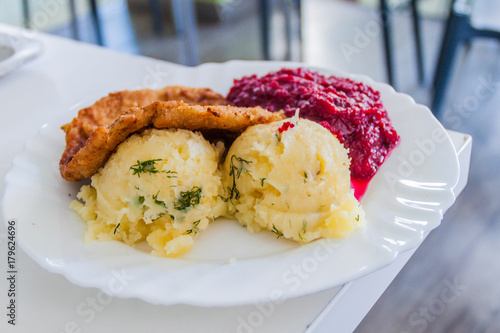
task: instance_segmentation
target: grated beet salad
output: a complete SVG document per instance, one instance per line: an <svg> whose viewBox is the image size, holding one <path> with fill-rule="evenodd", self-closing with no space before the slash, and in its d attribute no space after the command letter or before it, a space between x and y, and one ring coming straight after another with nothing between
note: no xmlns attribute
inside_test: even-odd
<svg viewBox="0 0 500 333"><path fill-rule="evenodd" d="M351 176L353 180L367 181L373 176L388 154L398 143L399 137L392 125L380 98L380 93L365 84L348 79L332 76L326 77L302 68L296 69L282 69L276 72L272 72L262 77L254 75L235 80L227 98L237 106L244 106L249 107L260 106L271 111L284 110L286 116L291 117L295 114L296 108L300 109L300 117L312 120L320 124L329 130L348 148L351 159Z"/></svg>

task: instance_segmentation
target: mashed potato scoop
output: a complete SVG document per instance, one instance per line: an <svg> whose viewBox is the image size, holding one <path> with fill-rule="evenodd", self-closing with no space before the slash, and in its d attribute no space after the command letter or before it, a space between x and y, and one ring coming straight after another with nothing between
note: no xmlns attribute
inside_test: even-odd
<svg viewBox="0 0 500 333"><path fill-rule="evenodd" d="M130 245L145 239L153 249L152 253L161 256L176 257L192 249L194 237L198 232L206 228L209 222L225 212L225 204L221 199L221 177L218 167L220 158L224 148L222 142L216 146L209 143L200 133L181 129L149 129L132 136L118 146L116 151L102 168L92 177L90 186L83 186L77 197L84 202L73 201L71 206L87 223L86 240L119 240Z"/></svg>
<svg viewBox="0 0 500 333"><path fill-rule="evenodd" d="M282 237L301 242L308 242L323 237L346 237L364 223L365 215L350 186L350 177L348 152L340 142L330 132L320 125L311 121L295 117L281 121L249 127L235 141L230 148L222 168L223 185L225 190L223 197L228 206L228 215L233 216L252 233L265 229L274 232L278 238Z"/></svg>

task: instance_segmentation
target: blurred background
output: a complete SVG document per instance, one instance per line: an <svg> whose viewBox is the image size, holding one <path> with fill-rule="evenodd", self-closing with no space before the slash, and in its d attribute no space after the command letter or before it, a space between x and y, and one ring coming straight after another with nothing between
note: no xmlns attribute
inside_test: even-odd
<svg viewBox="0 0 500 333"><path fill-rule="evenodd" d="M257 60L291 60L369 76L378 81L390 82L398 90L409 94L418 102L429 106L446 128L471 134L474 140L469 183L457 202L447 213L441 226L433 231L359 326L356 332L500 332L500 260L496 257L500 249L500 232L498 198L500 194L500 181L497 170L500 166L500 91L499 61L500 57L500 0L439 0L267 0L99 0L0 0L0 22L101 45L117 51L147 56L187 65L209 62L222 62L234 59ZM435 306L450 283L455 285L456 297L442 308L436 310Z"/></svg>

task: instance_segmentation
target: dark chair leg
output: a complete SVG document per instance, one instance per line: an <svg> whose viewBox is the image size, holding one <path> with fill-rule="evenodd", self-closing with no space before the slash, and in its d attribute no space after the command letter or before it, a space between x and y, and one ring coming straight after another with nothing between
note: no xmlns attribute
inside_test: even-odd
<svg viewBox="0 0 500 333"><path fill-rule="evenodd" d="M287 26L288 52L289 55L288 60L297 61L302 61L302 25L301 0L287 0L287 6L288 12L284 12L288 15L286 24Z"/></svg>
<svg viewBox="0 0 500 333"><path fill-rule="evenodd" d="M380 13L383 26L383 33L386 62L387 76L389 84L395 86L393 71L392 46L391 27L388 6L386 0L380 0Z"/></svg>
<svg viewBox="0 0 500 333"><path fill-rule="evenodd" d="M293 46L294 42L293 41L294 37L293 36L293 31L292 22L294 14L294 8L293 4L288 1L285 5L284 11L285 17L285 27L286 33L287 47L287 51L285 57L285 59L289 61L292 60Z"/></svg>
<svg viewBox="0 0 500 333"><path fill-rule="evenodd" d="M73 39L77 40L79 39L78 20L76 8L75 0L70 0L69 4L70 8L71 22L71 27L72 31Z"/></svg>
<svg viewBox="0 0 500 333"><path fill-rule="evenodd" d="M90 3L92 18L96 34L97 41L100 46L104 45L104 41L102 31L101 24L99 16L97 3L96 0L90 0Z"/></svg>
<svg viewBox="0 0 500 333"><path fill-rule="evenodd" d="M153 25L153 30L156 34L160 34L162 32L163 28L163 22L162 17L161 4L159 0L149 0L150 10L152 15Z"/></svg>
<svg viewBox="0 0 500 333"><path fill-rule="evenodd" d="M261 30L262 45L263 57L266 61L271 59L270 50L270 11L271 13L270 6L271 8L270 0L260 0L259 2Z"/></svg>
<svg viewBox="0 0 500 333"><path fill-rule="evenodd" d="M303 46L302 25L302 9L301 0L294 0L298 21L298 32L297 30L298 35L298 39L299 45L298 50L299 48L298 60L301 61L303 60Z"/></svg>
<svg viewBox="0 0 500 333"><path fill-rule="evenodd" d="M440 114L445 95L446 89L451 71L455 53L460 43L469 38L470 30L469 16L458 14L451 9L447 22L436 70L433 83L433 93L432 108L433 112L436 116Z"/></svg>
<svg viewBox="0 0 500 333"><path fill-rule="evenodd" d="M26 29L30 29L31 25L30 20L30 11L29 2L28 0L24 0L22 1L23 7L23 13L24 21L24 25Z"/></svg>
<svg viewBox="0 0 500 333"><path fill-rule="evenodd" d="M417 0L411 0L412 13L413 21L414 36L417 54L418 81L422 84L424 82L425 74L422 45L421 40L420 25L420 21L418 13L417 4Z"/></svg>
<svg viewBox="0 0 500 333"><path fill-rule="evenodd" d="M183 64L193 66L198 65L200 61L198 37L194 4L192 0L172 0L172 5L176 30L179 41L181 41L183 45L180 49L180 59Z"/></svg>

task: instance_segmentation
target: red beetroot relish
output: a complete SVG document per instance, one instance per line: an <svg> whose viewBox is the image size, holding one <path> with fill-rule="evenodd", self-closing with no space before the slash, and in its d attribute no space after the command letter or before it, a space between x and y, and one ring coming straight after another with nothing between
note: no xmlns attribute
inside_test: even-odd
<svg viewBox="0 0 500 333"><path fill-rule="evenodd" d="M283 110L288 117L294 116L296 109L300 108L300 117L309 119L320 124L332 132L349 150L349 155L351 159L351 178L358 180L368 180L373 176L388 154L398 143L399 137L392 125L380 98L380 93L365 84L348 79L332 76L326 77L302 68L296 69L282 69L276 72L272 72L260 78L255 75L244 77L239 80L234 80L234 84L226 98L237 106L245 106L249 107L260 106L271 111Z"/></svg>
<svg viewBox="0 0 500 333"><path fill-rule="evenodd" d="M295 127L295 125L289 122L286 122L282 124L278 129L278 131L280 134L289 129Z"/></svg>

